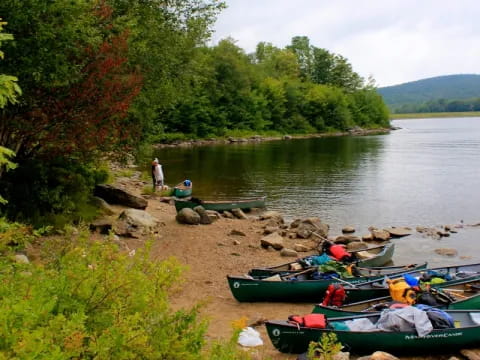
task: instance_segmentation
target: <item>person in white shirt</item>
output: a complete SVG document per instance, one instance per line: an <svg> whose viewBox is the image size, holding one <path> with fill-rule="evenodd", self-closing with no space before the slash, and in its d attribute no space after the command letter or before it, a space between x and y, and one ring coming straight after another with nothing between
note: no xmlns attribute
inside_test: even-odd
<svg viewBox="0 0 480 360"><path fill-rule="evenodd" d="M159 159L155 158L152 163L151 174L152 172L153 190L155 191L157 187L163 188L164 182L164 176L162 168L162 165L160 165L158 160Z"/></svg>

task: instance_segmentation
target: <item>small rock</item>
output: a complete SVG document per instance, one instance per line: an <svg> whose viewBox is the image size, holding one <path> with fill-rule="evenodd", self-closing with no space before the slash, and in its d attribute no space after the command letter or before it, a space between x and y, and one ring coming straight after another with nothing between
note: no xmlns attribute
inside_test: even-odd
<svg viewBox="0 0 480 360"><path fill-rule="evenodd" d="M212 210L206 210L206 214L208 215L212 222L213 222L221 218L221 214L216 211Z"/></svg>
<svg viewBox="0 0 480 360"><path fill-rule="evenodd" d="M169 203L174 199L171 197L160 197L159 200L160 202L165 203Z"/></svg>
<svg viewBox="0 0 480 360"><path fill-rule="evenodd" d="M233 252L229 255L236 256L241 256L241 254L234 252Z"/></svg>
<svg viewBox="0 0 480 360"><path fill-rule="evenodd" d="M286 248L284 248L280 251L280 255L286 257L298 257L298 253L294 250Z"/></svg>
<svg viewBox="0 0 480 360"><path fill-rule="evenodd" d="M360 242L362 239L359 237L351 235L341 235L337 237L336 237L334 241L333 242L337 244L348 244L352 242Z"/></svg>
<svg viewBox="0 0 480 360"><path fill-rule="evenodd" d="M225 211L221 214L226 218L230 219L234 219L235 218L233 214L229 211Z"/></svg>
<svg viewBox="0 0 480 360"><path fill-rule="evenodd" d="M16 254L15 257L15 261L16 263L25 264L29 264L30 262L27 256L23 254Z"/></svg>
<svg viewBox="0 0 480 360"><path fill-rule="evenodd" d="M450 235L450 233L446 231L438 230L437 229L437 233L436 231L437 235L439 235L441 237L449 237Z"/></svg>
<svg viewBox="0 0 480 360"><path fill-rule="evenodd" d="M363 241L373 241L374 239L373 235L370 232L369 234L363 235L362 238Z"/></svg>
<svg viewBox="0 0 480 360"><path fill-rule="evenodd" d="M115 214L115 210L103 199L99 197L95 196L94 195L93 200L94 204L106 215L113 215Z"/></svg>
<svg viewBox="0 0 480 360"><path fill-rule="evenodd" d="M301 219L296 219L290 224L290 228L297 228L301 222Z"/></svg>
<svg viewBox="0 0 480 360"><path fill-rule="evenodd" d="M283 138L285 140L291 140L292 138L292 136L290 135L284 135Z"/></svg>
<svg viewBox="0 0 480 360"><path fill-rule="evenodd" d="M200 224L202 224L207 225L212 223L212 220L208 215L204 207L200 205L198 206L196 206L193 210L199 214L200 216Z"/></svg>
<svg viewBox="0 0 480 360"><path fill-rule="evenodd" d="M400 360L400 359L388 353L380 351L377 351L372 354L373 355L365 356L357 358L357 360Z"/></svg>
<svg viewBox="0 0 480 360"><path fill-rule="evenodd" d="M390 234L388 231L382 230L374 230L371 232L375 240L377 240L386 241L390 239Z"/></svg>
<svg viewBox="0 0 480 360"><path fill-rule="evenodd" d="M177 221L182 224L188 224L193 225L200 224L201 218L201 217L197 212L192 209L188 208L183 208L177 213L176 218Z"/></svg>
<svg viewBox="0 0 480 360"><path fill-rule="evenodd" d="M275 219L282 219L281 223L284 223L283 216L280 212L276 211L269 210L262 213L259 217L260 220L266 220L274 218Z"/></svg>
<svg viewBox="0 0 480 360"><path fill-rule="evenodd" d="M276 231L280 229L276 226L266 226L263 232L263 234L267 235L272 233L276 232L278 232Z"/></svg>
<svg viewBox="0 0 480 360"><path fill-rule="evenodd" d="M301 244L295 244L294 246L294 250L297 252L308 252L309 250L309 248Z"/></svg>
<svg viewBox="0 0 480 360"><path fill-rule="evenodd" d="M113 220L108 218L100 218L89 224L89 227L91 231L96 231L100 233L101 234L109 234L110 230L112 230L113 226Z"/></svg>
<svg viewBox="0 0 480 360"><path fill-rule="evenodd" d="M238 240L234 240L233 243L233 245L239 245L242 243Z"/></svg>
<svg viewBox="0 0 480 360"><path fill-rule="evenodd" d="M348 251L354 251L363 250L369 247L368 246L368 245L363 242L350 242L352 243L348 243L346 249Z"/></svg>
<svg viewBox="0 0 480 360"><path fill-rule="evenodd" d="M458 251L454 249L448 248L439 248L434 250L437 254L445 256L456 256L458 253Z"/></svg>
<svg viewBox="0 0 480 360"><path fill-rule="evenodd" d="M480 350L476 349L463 349L459 351L461 352L460 353L469 360L480 360Z"/></svg>
<svg viewBox="0 0 480 360"><path fill-rule="evenodd" d="M283 238L277 233L273 233L268 235L261 238L261 243L262 247L268 247L270 246L278 250L279 250L283 249L284 245L283 244Z"/></svg>
<svg viewBox="0 0 480 360"><path fill-rule="evenodd" d="M346 234L347 233L351 233L355 232L355 228L352 226L346 226L342 229L342 233Z"/></svg>
<svg viewBox="0 0 480 360"><path fill-rule="evenodd" d="M243 219L243 220L247 219L247 217L243 211L241 209L237 208L236 209L232 209L232 212L235 217L239 219Z"/></svg>
<svg viewBox="0 0 480 360"><path fill-rule="evenodd" d="M233 236L245 236L247 235L243 232L239 230L233 229L232 229L228 235Z"/></svg>
<svg viewBox="0 0 480 360"><path fill-rule="evenodd" d="M405 227L393 227L384 229L382 230L389 232L392 237L402 237L410 235L412 233L410 229Z"/></svg>

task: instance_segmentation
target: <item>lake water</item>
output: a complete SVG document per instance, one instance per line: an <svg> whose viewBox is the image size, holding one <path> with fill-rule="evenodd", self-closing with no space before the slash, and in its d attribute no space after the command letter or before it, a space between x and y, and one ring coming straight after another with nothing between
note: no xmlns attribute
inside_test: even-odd
<svg viewBox="0 0 480 360"><path fill-rule="evenodd" d="M167 183L172 185L187 178L194 182L194 197L215 199L244 198L266 195L268 208L281 211L289 220L299 217L317 216L330 225L332 234L337 234L344 225L354 225L360 235L367 232L368 226L431 226L464 222L464 224L480 223L480 118L443 118L436 119L398 120L391 123L402 128L385 135L287 140L256 143L161 149L156 154L163 165ZM412 252L420 251L421 256L432 247L453 247L459 250L459 255L471 258L446 258L432 255L434 264L480 261L480 230L465 228L460 233L432 244L432 240L415 235L397 241L396 261L411 259Z"/></svg>

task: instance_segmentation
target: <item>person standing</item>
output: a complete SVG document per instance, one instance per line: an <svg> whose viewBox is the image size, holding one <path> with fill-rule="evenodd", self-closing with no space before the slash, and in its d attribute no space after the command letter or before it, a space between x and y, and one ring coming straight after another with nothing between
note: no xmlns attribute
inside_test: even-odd
<svg viewBox="0 0 480 360"><path fill-rule="evenodd" d="M152 174L153 188L154 192L156 190L157 186L160 186L163 190L164 180L164 176L163 172L162 165L160 165L158 160L159 159L155 158L152 163L151 174Z"/></svg>

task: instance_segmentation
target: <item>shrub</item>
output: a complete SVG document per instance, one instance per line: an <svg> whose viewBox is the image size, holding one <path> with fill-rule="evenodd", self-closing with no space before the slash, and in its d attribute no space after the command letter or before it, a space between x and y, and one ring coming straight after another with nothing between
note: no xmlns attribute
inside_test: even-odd
<svg viewBox="0 0 480 360"><path fill-rule="evenodd" d="M343 347L341 343L339 343L337 337L335 333L324 333L318 342L311 342L308 349L307 358L310 360L318 359L327 360L332 360L334 355L335 355L341 351Z"/></svg>
<svg viewBox="0 0 480 360"><path fill-rule="evenodd" d="M32 358L47 359L56 358L137 359L199 359L204 342L203 337L207 324L198 319L198 307L174 312L169 309L168 294L178 282L183 268L173 259L158 263L150 262L148 250L138 251L133 257L120 253L111 242L90 242L84 237L74 240L49 240L44 249L44 266L12 264L2 261L0 275L3 284L0 290L0 321L3 325L0 330L0 358Z"/></svg>
<svg viewBox="0 0 480 360"><path fill-rule="evenodd" d="M89 202L94 185L105 181L108 177L108 172L103 168L98 168L93 164L84 165L79 162L69 159L59 158L53 161L45 162L27 161L19 165L17 169L13 170L2 176L1 186L5 189L5 197L9 202L5 208L6 215L12 219L29 222L36 226L50 224L60 228L71 221L88 220L98 215L96 207Z"/></svg>

